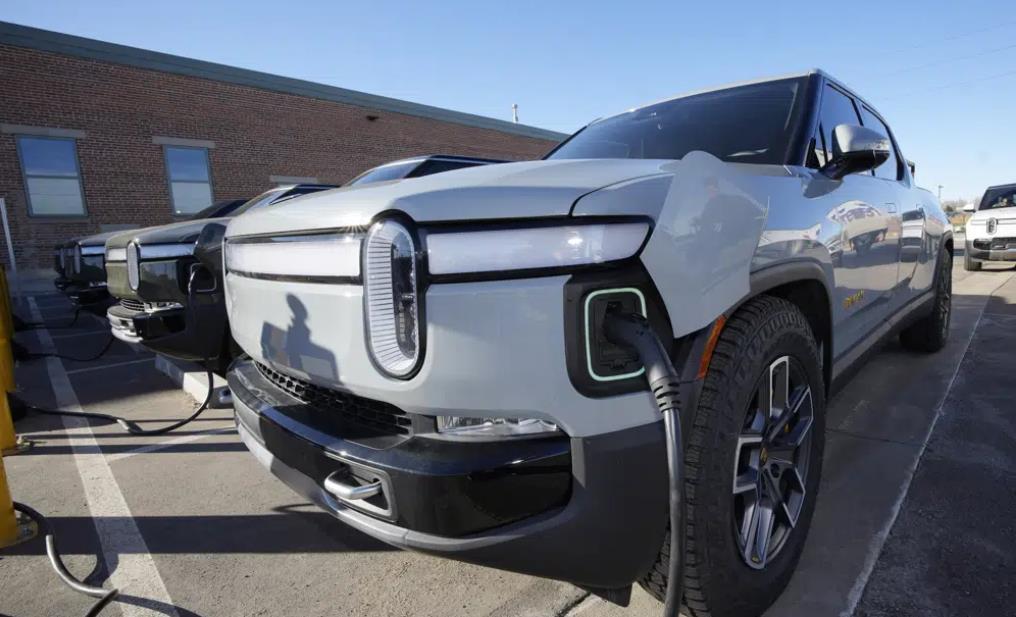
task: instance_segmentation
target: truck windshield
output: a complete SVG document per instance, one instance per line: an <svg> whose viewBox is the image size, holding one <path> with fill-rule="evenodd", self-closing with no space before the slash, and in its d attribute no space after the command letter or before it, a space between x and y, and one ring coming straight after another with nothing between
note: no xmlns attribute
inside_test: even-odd
<svg viewBox="0 0 1016 617"><path fill-rule="evenodd" d="M419 160L414 160L409 162L401 163L387 164L372 168L360 174L347 183L346 186L401 179L406 177L422 162Z"/></svg>
<svg viewBox="0 0 1016 617"><path fill-rule="evenodd" d="M784 164L792 135L795 106L805 78L793 78L740 86L671 100L637 109L595 122L574 135L549 155L547 159L611 158L680 159L690 152L700 150L711 154L724 161L767 164Z"/></svg>
<svg viewBox="0 0 1016 617"><path fill-rule="evenodd" d="M1016 186L1008 186L1010 187L989 188L986 192L980 204L978 210L986 210L1004 208L1016 206Z"/></svg>

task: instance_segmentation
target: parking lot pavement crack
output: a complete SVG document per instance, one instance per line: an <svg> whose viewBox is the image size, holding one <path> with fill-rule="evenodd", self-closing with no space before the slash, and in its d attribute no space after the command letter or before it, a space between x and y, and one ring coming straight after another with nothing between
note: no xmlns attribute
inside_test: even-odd
<svg viewBox="0 0 1016 617"><path fill-rule="evenodd" d="M584 606L589 599L598 600L598 598L587 592L573 600L564 606L558 611L554 613L553 617L572 617L580 613L585 608Z"/></svg>
<svg viewBox="0 0 1016 617"><path fill-rule="evenodd" d="M922 443L915 441L899 440L862 434L838 428L831 428L827 427L825 432L834 433L854 438L870 441L893 444L917 448L922 447Z"/></svg>

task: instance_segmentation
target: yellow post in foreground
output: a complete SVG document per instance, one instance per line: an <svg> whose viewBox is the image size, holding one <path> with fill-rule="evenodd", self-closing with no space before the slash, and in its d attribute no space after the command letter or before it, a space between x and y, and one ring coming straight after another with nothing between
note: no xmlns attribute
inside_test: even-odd
<svg viewBox="0 0 1016 617"><path fill-rule="evenodd" d="M14 372L14 364L11 345L12 334L9 299L6 292L7 288L5 269L0 268L0 309L3 313L0 317L0 390L0 445L0 453L16 451L20 445L14 428L9 406L7 394L15 391L16 387Z"/></svg>
<svg viewBox="0 0 1016 617"><path fill-rule="evenodd" d="M10 290L6 274L6 268L0 268L0 303L2 303L2 319L7 323L7 332L12 335L14 331L13 314L13 301L10 294Z"/></svg>

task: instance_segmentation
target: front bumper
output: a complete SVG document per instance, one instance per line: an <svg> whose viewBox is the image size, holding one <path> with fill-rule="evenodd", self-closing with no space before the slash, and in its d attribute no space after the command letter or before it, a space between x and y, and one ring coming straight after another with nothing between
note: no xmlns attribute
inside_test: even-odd
<svg viewBox="0 0 1016 617"><path fill-rule="evenodd" d="M220 300L218 304L210 303L198 303L192 316L186 307L165 308L151 311L141 310L118 304L111 306L106 313L112 333L117 339L133 344L142 344L156 352L187 361L200 361L217 358L224 347L224 339L228 335L225 320L225 309Z"/></svg>
<svg viewBox="0 0 1016 617"><path fill-rule="evenodd" d="M967 239L965 249L971 258L988 261L1012 262L1016 262L1016 238L988 238L984 239Z"/></svg>
<svg viewBox="0 0 1016 617"><path fill-rule="evenodd" d="M428 417L413 417L413 434L379 437L339 415L311 407L277 387L252 361L235 362L229 374L239 434L258 460L288 485L346 523L388 544L497 568L568 581L588 587L615 588L633 583L651 566L664 539L667 513L665 451L661 424L653 423L606 434L580 438L556 437L487 441L447 440L424 436ZM325 488L327 478L339 476L349 485L381 482L382 494L366 505L359 500L343 500Z"/></svg>

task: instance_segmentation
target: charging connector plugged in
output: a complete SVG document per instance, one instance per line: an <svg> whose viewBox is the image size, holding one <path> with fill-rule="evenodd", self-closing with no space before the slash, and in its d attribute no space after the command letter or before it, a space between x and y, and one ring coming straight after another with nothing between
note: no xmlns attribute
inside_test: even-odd
<svg viewBox="0 0 1016 617"><path fill-rule="evenodd" d="M636 377L643 373L644 369L637 353L629 347L615 343L607 337L605 327L608 314L646 316L646 301L641 291L633 287L596 290L587 296L585 302L585 328L587 369L591 377L597 381L611 381Z"/></svg>

